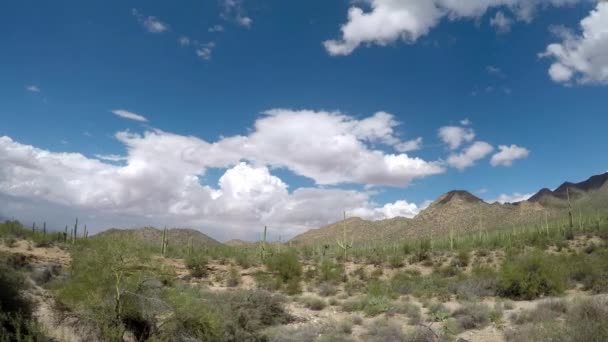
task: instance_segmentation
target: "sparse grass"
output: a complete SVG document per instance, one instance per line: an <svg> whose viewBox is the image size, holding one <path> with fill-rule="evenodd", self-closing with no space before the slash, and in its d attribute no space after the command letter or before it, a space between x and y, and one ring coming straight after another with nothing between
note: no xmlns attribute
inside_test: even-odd
<svg viewBox="0 0 608 342"><path fill-rule="evenodd" d="M460 308L455 311L452 315L457 321L460 328L464 330L481 329L487 326L491 321L493 314L491 309L487 305L480 303L467 303ZM493 318L497 319L498 315Z"/></svg>
<svg viewBox="0 0 608 342"><path fill-rule="evenodd" d="M606 323L608 319L608 300L604 298L595 299L586 299L569 303L549 303L530 312L521 313L523 317L518 319L519 326L508 331L505 335L508 342L541 341L563 341L567 342L586 341L608 341L608 327Z"/></svg>
<svg viewBox="0 0 608 342"><path fill-rule="evenodd" d="M326 306L327 308L327 303L324 299L317 297L311 296L308 296L300 298L300 302L307 308L311 310L318 311L323 310Z"/></svg>

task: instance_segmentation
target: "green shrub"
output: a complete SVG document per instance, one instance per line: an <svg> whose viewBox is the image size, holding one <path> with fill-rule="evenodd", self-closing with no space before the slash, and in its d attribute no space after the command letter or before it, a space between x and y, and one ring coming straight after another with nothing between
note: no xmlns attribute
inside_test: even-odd
<svg viewBox="0 0 608 342"><path fill-rule="evenodd" d="M266 259L266 263L267 269L271 272L275 273L279 277L283 283L287 283L290 279L300 279L302 275L302 266L300 262L296 253L291 251L281 253L277 253Z"/></svg>
<svg viewBox="0 0 608 342"><path fill-rule="evenodd" d="M428 309L431 320L435 322L440 322L444 321L448 319L450 315L450 313L446 306L440 303L435 302L430 305Z"/></svg>
<svg viewBox="0 0 608 342"><path fill-rule="evenodd" d="M395 269L400 268L404 266L404 260L402 256L398 255L392 255L389 259L389 263L390 267L395 268Z"/></svg>
<svg viewBox="0 0 608 342"><path fill-rule="evenodd" d="M199 291L190 287L166 289L164 297L171 305L175 313L163 326L161 337L166 340L229 341L264 341L263 330L270 327L289 323L294 319L284 311L281 297L273 296L267 292L258 290L250 291L240 290L217 293Z"/></svg>
<svg viewBox="0 0 608 342"><path fill-rule="evenodd" d="M257 271L254 275L255 282L257 287L264 290L269 291L275 291L280 289L283 285L281 281L278 277L273 277L273 276L262 271Z"/></svg>
<svg viewBox="0 0 608 342"><path fill-rule="evenodd" d="M497 291L500 296L509 298L531 300L542 296L555 295L561 294L566 289L566 274L563 270L563 266L560 262L557 257L544 254L541 252L532 252L505 262L500 270L497 287Z"/></svg>
<svg viewBox="0 0 608 342"><path fill-rule="evenodd" d="M464 268L468 266L470 262L470 256L469 252L465 250L460 250L455 259L453 260L452 265L459 267Z"/></svg>
<svg viewBox="0 0 608 342"><path fill-rule="evenodd" d="M208 262L207 257L201 254L193 254L186 259L186 266L190 271L192 277L197 278L206 278L208 275Z"/></svg>
<svg viewBox="0 0 608 342"><path fill-rule="evenodd" d="M240 272L234 267L230 267L229 269L227 282L227 286L230 287L236 287L240 284L241 280Z"/></svg>
<svg viewBox="0 0 608 342"><path fill-rule="evenodd" d="M251 255L250 255L246 253L238 253L236 257L236 262L243 270L250 268L253 264Z"/></svg>
<svg viewBox="0 0 608 342"><path fill-rule="evenodd" d="M336 284L342 281L344 276L344 269L342 265L334 262L334 261L325 259L321 264L319 270L319 282L327 282Z"/></svg>
<svg viewBox="0 0 608 342"><path fill-rule="evenodd" d="M21 291L27 288L27 284L24 277L19 273L8 266L6 257L0 257L0 341L24 341L45 340L37 325L32 318L32 305L26 298Z"/></svg>

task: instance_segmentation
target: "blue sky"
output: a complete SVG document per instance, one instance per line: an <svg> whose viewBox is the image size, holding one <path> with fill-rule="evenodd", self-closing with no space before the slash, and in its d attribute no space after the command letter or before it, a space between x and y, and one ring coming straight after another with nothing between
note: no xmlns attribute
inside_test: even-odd
<svg viewBox="0 0 608 342"><path fill-rule="evenodd" d="M7 2L0 4L2 54L0 58L0 136L5 138L0 163L6 171L0 175L0 198L12 212L0 213L30 221L64 208L71 213L48 220L61 226L68 217L85 214L94 230L110 225L163 224L193 226L219 238L255 236L251 227L270 222L287 236L339 218L342 209L372 219L415 214L425 202L453 189L465 189L487 200L516 198L567 180L580 180L608 169L605 137L608 70L608 5L578 0L529 2L511 1L469 1L470 7L434 0L418 6L419 1L252 1L223 0L217 1L183 1L178 5L162 1L53 2ZM416 157L426 170L396 172L374 169L375 164L341 163L341 156L364 151L409 158L400 167L411 168ZM346 143L333 146L338 157L314 158L332 147L314 146L329 131L349 139ZM236 138L245 137L252 148L221 147L211 152L206 145ZM150 187L170 194L156 201L144 192ZM396 144L423 139L417 147L399 151ZM114 113L132 112L145 118L145 122L122 117ZM189 182L190 176L198 178L197 188L189 183L178 191L174 182ZM294 197L297 189L319 191L314 196ZM319 124L340 125L335 132L312 128ZM281 128L291 122L302 122L302 131ZM502 144L514 148L494 159ZM440 128L452 127L450 137L440 137ZM108 161L99 156L118 155L124 160ZM376 130L362 132L368 123L377 123ZM359 9L361 16L348 16L349 8ZM396 23L388 22L383 13L393 13ZM321 197L327 208L314 210ZM232 190L222 205L214 202ZM163 170L142 176L149 167ZM276 148L277 141L294 148ZM281 132L293 135L274 140ZM225 178L224 188L217 182L231 170ZM272 129L257 128L266 121ZM95 184L78 188L75 182ZM343 197L359 199L347 203Z"/></svg>

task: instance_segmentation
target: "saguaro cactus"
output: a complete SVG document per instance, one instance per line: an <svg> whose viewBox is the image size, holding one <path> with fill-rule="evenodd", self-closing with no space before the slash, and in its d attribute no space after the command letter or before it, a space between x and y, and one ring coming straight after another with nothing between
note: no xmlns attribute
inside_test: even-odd
<svg viewBox="0 0 608 342"><path fill-rule="evenodd" d="M343 221L343 225L342 223L343 229L343 240L337 239L336 238L336 242L339 248L343 249L344 261L345 259L346 261L347 257L348 250L352 248L354 242L352 238L351 238L350 242L347 242L346 237L346 214L344 211Z"/></svg>
<svg viewBox="0 0 608 342"><path fill-rule="evenodd" d="M569 188L567 188L567 194L568 206L569 224L569 228L574 228L573 219L572 209L569 192Z"/></svg>
<svg viewBox="0 0 608 342"><path fill-rule="evenodd" d="M78 218L76 218L74 227L73 231L72 242L73 243L76 241L78 233Z"/></svg>
<svg viewBox="0 0 608 342"><path fill-rule="evenodd" d="M47 233L46 226L46 222L43 222L43 235L46 236L46 231Z"/></svg>
<svg viewBox="0 0 608 342"><path fill-rule="evenodd" d="M167 227L164 227L163 232L161 246L161 252L163 256L167 253L168 243L168 232Z"/></svg>
<svg viewBox="0 0 608 342"><path fill-rule="evenodd" d="M32 227L32 232L35 233L36 229L36 224L34 221Z"/></svg>
<svg viewBox="0 0 608 342"><path fill-rule="evenodd" d="M68 237L68 225L66 225L65 228L63 235L64 241L64 243L67 243L68 239L67 241Z"/></svg>
<svg viewBox="0 0 608 342"><path fill-rule="evenodd" d="M266 254L266 244L267 230L267 226L264 226L264 228L262 240L260 244L260 256L262 260L265 260Z"/></svg>

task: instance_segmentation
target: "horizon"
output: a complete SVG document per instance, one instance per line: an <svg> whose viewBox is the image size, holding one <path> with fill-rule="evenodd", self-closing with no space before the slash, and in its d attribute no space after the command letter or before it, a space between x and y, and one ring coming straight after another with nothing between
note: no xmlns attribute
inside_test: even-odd
<svg viewBox="0 0 608 342"><path fill-rule="evenodd" d="M589 0L551 0L541 5L518 0L456 4L434 0L419 6L397 1L283 3L279 1L220 1L214 2L189 1L178 8L159 1L113 2L101 5L71 1L70 5L7 3L0 6L7 33L0 39L7 52L2 58L0 149L0 216L62 228L77 217L95 234L111 227L189 227L222 242L234 239L254 241L265 225L274 236L290 237L340 220L344 211L351 217L373 220L415 216L433 200L453 189L464 189L487 203L524 201L542 188L554 189L564 182L579 182L608 170L604 127L608 124L604 101L608 96L608 3ZM388 25L383 13L389 11L400 18Z"/></svg>

